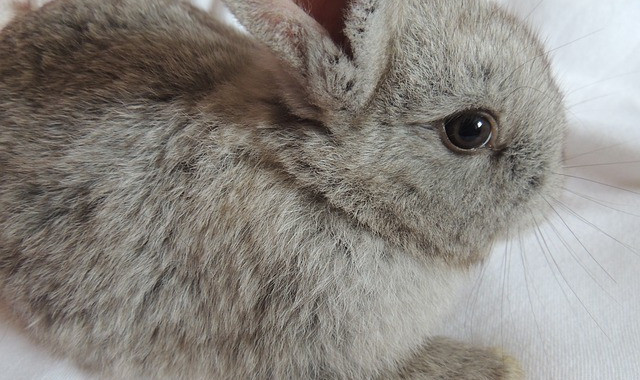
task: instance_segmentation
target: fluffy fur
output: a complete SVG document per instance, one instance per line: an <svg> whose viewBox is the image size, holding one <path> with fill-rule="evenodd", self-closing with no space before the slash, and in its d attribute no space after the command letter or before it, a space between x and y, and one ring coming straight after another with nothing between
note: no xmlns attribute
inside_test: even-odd
<svg viewBox="0 0 640 380"><path fill-rule="evenodd" d="M512 379L521 376L514 361L499 353L432 336L432 329L470 267L483 260L492 241L521 220L521 214L542 208L542 196L557 190L550 174L559 167L565 121L561 101L541 46L522 24L487 2L353 0L345 22L351 53L340 50L316 22L286 0L227 2L255 38L229 28L187 4L170 0L60 0L17 18L0 33L0 282L2 293L28 325L33 337L88 367L115 376L236 379L241 378L401 378ZM499 119L498 148L473 155L454 154L441 142L440 122L463 109L489 109Z"/></svg>

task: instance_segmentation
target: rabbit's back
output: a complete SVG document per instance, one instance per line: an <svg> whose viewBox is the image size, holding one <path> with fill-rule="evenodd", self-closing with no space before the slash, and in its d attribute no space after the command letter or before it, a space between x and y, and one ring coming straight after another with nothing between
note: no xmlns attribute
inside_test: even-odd
<svg viewBox="0 0 640 380"><path fill-rule="evenodd" d="M30 99L57 96L59 109L61 100L88 101L92 98L137 97L164 102L189 94L193 96L207 91L243 67L255 45L249 38L231 27L216 21L203 12L185 2L168 0L144 1L57 1L20 17L4 29L0 41L4 53L1 58L3 91L10 89Z"/></svg>

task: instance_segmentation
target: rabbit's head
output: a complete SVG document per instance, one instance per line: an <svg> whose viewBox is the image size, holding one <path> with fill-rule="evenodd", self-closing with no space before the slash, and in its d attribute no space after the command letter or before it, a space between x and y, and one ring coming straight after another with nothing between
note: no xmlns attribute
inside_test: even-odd
<svg viewBox="0 0 640 380"><path fill-rule="evenodd" d="M346 214L359 225L417 255L441 258L453 264L467 265L484 257L492 241L513 226L519 226L533 213L539 213L558 186L554 172L560 167L565 121L561 95L550 73L549 62L541 45L524 25L488 1L408 0L404 1L352 0L345 14L347 47L339 48L325 30L300 8L287 0L226 1L241 23L277 56L294 84L281 106L293 115L288 126L273 125L263 132L265 145L303 190L311 192L337 211Z"/></svg>

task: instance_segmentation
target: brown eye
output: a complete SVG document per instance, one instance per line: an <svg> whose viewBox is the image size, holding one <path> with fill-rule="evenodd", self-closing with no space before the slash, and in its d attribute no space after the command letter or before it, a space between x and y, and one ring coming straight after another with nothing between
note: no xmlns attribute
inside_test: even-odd
<svg viewBox="0 0 640 380"><path fill-rule="evenodd" d="M445 139L445 144L452 150L469 152L489 145L492 140L495 136L497 124L494 118L485 112L479 111L466 111L456 115L445 121L444 125Z"/></svg>

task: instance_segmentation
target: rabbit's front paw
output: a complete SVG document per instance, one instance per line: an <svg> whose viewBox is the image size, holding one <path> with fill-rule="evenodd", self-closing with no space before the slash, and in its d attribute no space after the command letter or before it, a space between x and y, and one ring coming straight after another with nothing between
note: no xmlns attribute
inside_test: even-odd
<svg viewBox="0 0 640 380"><path fill-rule="evenodd" d="M439 337L431 340L410 359L406 363L399 371L397 378L402 379L422 380L433 379L478 380L524 380L524 374L518 361L512 357L499 350L473 347L447 338Z"/></svg>

